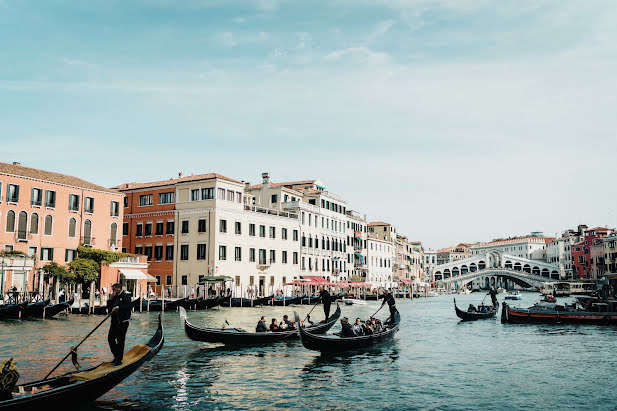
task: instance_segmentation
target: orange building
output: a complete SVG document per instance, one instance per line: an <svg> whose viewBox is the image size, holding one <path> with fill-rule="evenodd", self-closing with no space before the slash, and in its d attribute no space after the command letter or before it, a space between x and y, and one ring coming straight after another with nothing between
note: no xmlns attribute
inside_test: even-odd
<svg viewBox="0 0 617 411"><path fill-rule="evenodd" d="M43 279L37 273L39 268L52 261L65 265L76 257L78 245L82 245L106 250L119 251L121 244L118 230L123 219L123 194L115 190L103 187L72 176L22 166L18 163L0 163L0 247L5 250L14 250L26 253L33 258L33 270L23 272L21 279L10 275L4 275L3 290L14 286L23 291L39 291Z"/></svg>
<svg viewBox="0 0 617 411"><path fill-rule="evenodd" d="M148 273L156 279L156 285L151 285L158 296L168 286L175 287L173 282L174 264L175 202L175 195L177 179L171 179L162 181L146 183L131 183L123 184L114 188L125 194L124 203L124 219L122 231L123 244L122 251L146 256L149 263Z"/></svg>

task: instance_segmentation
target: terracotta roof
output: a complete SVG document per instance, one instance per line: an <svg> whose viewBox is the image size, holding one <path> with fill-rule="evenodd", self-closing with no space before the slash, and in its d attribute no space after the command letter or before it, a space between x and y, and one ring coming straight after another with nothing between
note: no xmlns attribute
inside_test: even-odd
<svg viewBox="0 0 617 411"><path fill-rule="evenodd" d="M301 185L312 184L317 180L304 180L302 181L283 182L277 183L269 183L270 188L271 187L277 187L284 186L290 188L294 185ZM258 184L251 186L250 189L259 189L263 187L263 184Z"/></svg>
<svg viewBox="0 0 617 411"><path fill-rule="evenodd" d="M378 226L385 225L389 225L391 224L384 222L378 221L376 222L371 222L366 225L371 226Z"/></svg>
<svg viewBox="0 0 617 411"><path fill-rule="evenodd" d="M67 186L111 193L120 194L118 191L98 185L92 183L73 176L27 167L19 165L4 163L0 163L0 173L10 175L35 179L52 183L62 184Z"/></svg>
<svg viewBox="0 0 617 411"><path fill-rule="evenodd" d="M592 228L585 230L585 232L598 231L603 232L607 232L611 230L611 229L604 227L596 227Z"/></svg>
<svg viewBox="0 0 617 411"><path fill-rule="evenodd" d="M178 178L171 178L167 180L157 181L153 182L139 183L134 182L122 184L114 187L113 188L120 191L125 191L139 189L156 187L170 185L187 182L196 181L215 179L221 179L240 184L242 184L242 182L235 180L217 173L208 173L206 174L202 174L189 176Z"/></svg>

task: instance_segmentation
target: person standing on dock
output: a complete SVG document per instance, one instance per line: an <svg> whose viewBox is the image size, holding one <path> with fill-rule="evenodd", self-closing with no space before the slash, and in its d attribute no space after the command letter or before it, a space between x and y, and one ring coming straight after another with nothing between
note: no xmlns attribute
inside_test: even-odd
<svg viewBox="0 0 617 411"><path fill-rule="evenodd" d="M498 306L497 293L494 286L491 286L491 287L488 294L491 296L492 303L494 307L496 307Z"/></svg>
<svg viewBox="0 0 617 411"><path fill-rule="evenodd" d="M125 340L132 308L131 299L131 294L122 290L121 283L116 283L112 286L110 298L107 303L108 310L111 310L111 323L108 335L108 340L111 352L114 356L112 365L117 366L121 365L123 357L125 344Z"/></svg>
<svg viewBox="0 0 617 411"><path fill-rule="evenodd" d="M386 289L384 295L382 304L382 308L386 303L389 305L390 315L390 320L394 322L394 314L399 311L397 311L395 304L396 304L393 296L390 290Z"/></svg>
<svg viewBox="0 0 617 411"><path fill-rule="evenodd" d="M330 315L330 313L331 297L328 291L327 291L324 286L320 287L320 300L322 301L326 322Z"/></svg>

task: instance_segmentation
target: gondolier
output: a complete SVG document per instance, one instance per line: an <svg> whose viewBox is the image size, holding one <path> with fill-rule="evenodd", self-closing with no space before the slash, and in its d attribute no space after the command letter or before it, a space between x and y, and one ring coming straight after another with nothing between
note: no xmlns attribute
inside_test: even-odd
<svg viewBox="0 0 617 411"><path fill-rule="evenodd" d="M329 318L330 309L331 301L331 297L328 291L327 291L324 286L320 287L320 298L323 305L323 308L326 320Z"/></svg>
<svg viewBox="0 0 617 411"><path fill-rule="evenodd" d="M498 307L497 293L494 286L491 286L491 287L488 294L491 296L492 303L494 307Z"/></svg>
<svg viewBox="0 0 617 411"><path fill-rule="evenodd" d="M395 317L396 316L394 314L398 312L395 305L396 304L393 296L390 291L391 290L386 290L384 294L382 305L382 308L386 303L389 305L390 313L390 318L392 321Z"/></svg>
<svg viewBox="0 0 617 411"><path fill-rule="evenodd" d="M112 287L111 296L107 303L108 310L111 310L111 323L108 335L108 340L111 351L114 357L112 364L115 366L121 365L124 353L125 341L132 309L131 298L131 294L122 290L121 284L115 283Z"/></svg>

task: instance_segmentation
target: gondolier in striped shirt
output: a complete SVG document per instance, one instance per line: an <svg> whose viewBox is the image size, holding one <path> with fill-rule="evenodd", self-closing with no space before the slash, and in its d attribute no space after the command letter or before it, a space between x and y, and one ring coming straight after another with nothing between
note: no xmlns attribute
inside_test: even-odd
<svg viewBox="0 0 617 411"><path fill-rule="evenodd" d="M107 303L108 310L111 310L111 323L108 335L108 340L111 352L114 356L112 363L115 366L121 365L123 357L125 344L125 340L132 308L131 299L131 294L122 290L121 283L115 283L112 287L111 296Z"/></svg>
<svg viewBox="0 0 617 411"><path fill-rule="evenodd" d="M382 305L382 306L387 303L389 305L390 315L390 320L393 321L394 319L394 314L398 312L395 305L396 304L393 296L390 291L390 290L386 289L384 295Z"/></svg>

